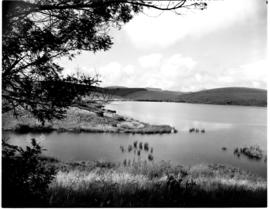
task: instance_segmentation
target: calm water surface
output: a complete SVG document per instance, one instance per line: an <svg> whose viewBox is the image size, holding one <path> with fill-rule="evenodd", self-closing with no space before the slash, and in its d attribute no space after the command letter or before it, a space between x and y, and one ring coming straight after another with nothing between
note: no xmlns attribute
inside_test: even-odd
<svg viewBox="0 0 270 210"><path fill-rule="evenodd" d="M56 133L37 135L32 134L20 135L11 134L11 143L22 145L27 144L32 137L36 137L41 144L47 149L46 154L65 160L98 160L123 161L125 154L122 154L119 148L120 144L126 147L134 141L148 142L154 148L154 157L155 161L164 160L179 164L190 165L204 163L221 163L238 167L245 169L262 176L266 178L266 164L263 160L261 161L250 160L242 156L239 158L233 155L234 148L242 146L258 145L263 149L266 155L267 145L267 109L259 107L229 106L175 103L155 102L114 102L105 107L111 109L116 110L118 114L129 116L142 121L154 124L168 124L174 126L179 132L175 134L151 135L107 134L84 134ZM206 134L196 133L189 133L189 128L193 127L206 130ZM227 147L226 151L221 150L222 147Z"/></svg>

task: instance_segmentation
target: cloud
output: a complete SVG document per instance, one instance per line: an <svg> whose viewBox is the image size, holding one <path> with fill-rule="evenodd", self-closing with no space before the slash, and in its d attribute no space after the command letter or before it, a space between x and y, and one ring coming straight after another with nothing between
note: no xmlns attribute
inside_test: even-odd
<svg viewBox="0 0 270 210"><path fill-rule="evenodd" d="M152 54L147 54L137 58L134 58L134 62L131 64L124 65L120 62L109 62L106 64L93 68L81 64L78 68L78 63L72 63L65 69L65 73L76 73L77 70L88 75L92 76L98 73L102 81L101 86L113 86L117 85L131 87L150 87L161 88L167 90L185 91L185 92L222 87L229 87L236 86L260 88L266 89L267 87L268 74L267 67L267 60L263 59L237 66L228 68L223 68L221 67L214 70L210 70L205 67L203 68L200 62L189 56L178 53L164 56L162 53L154 53Z"/></svg>
<svg viewBox="0 0 270 210"><path fill-rule="evenodd" d="M117 62L112 62L106 65L99 68L98 71L100 73L102 81L102 86L118 85L132 87L160 87L164 89L173 89L177 87L181 80L181 78L186 77L193 68L195 67L196 63L192 58L184 56L180 54L175 54L168 57L164 57L160 54L156 53L143 56L138 58L138 65L134 66L135 65L122 65Z"/></svg>
<svg viewBox="0 0 270 210"><path fill-rule="evenodd" d="M159 16L151 18L143 14L140 14L123 27L135 47L142 48L151 48L157 46L163 48L167 47L187 36L194 37L200 37L217 30L231 26L231 25L241 21L249 21L250 17L254 18L259 15L258 8L258 0L219 0L215 1L208 1L208 8L205 10L182 10L183 15L177 15L172 12L165 12ZM147 14L158 13L153 9L149 9L144 12Z"/></svg>
<svg viewBox="0 0 270 210"><path fill-rule="evenodd" d="M147 68L155 67L159 66L161 61L162 55L159 53L156 53L152 54L140 57L138 60L139 63L142 67Z"/></svg>
<svg viewBox="0 0 270 210"><path fill-rule="evenodd" d="M266 89L267 85L267 77L268 79L266 60L262 60L232 68L226 69L222 69L219 71L208 71L199 68L199 65L193 58L179 54L175 54L165 57L160 54L159 65L148 65L148 61L146 62L145 58L154 58L156 54L150 54L138 58L138 65L122 65L117 62L112 62L99 68L98 71L101 75L102 82L101 86L111 86L118 85L130 87L151 87L160 88L167 90L183 91L185 92L222 87L229 87L236 86L260 88Z"/></svg>
<svg viewBox="0 0 270 210"><path fill-rule="evenodd" d="M140 82L141 85L145 85L147 87L160 87L164 89L173 89L179 82L179 80L191 71L191 70L196 64L196 63L192 58L188 57L184 57L183 55L179 54L175 54L168 57L163 57L158 67L148 68L143 68L141 69L141 73L138 78L139 78Z"/></svg>
<svg viewBox="0 0 270 210"><path fill-rule="evenodd" d="M230 83L237 84L242 84L246 86L257 88L267 88L268 73L267 68L267 61L265 60L260 60L255 62L243 65L237 68L234 68L230 69L226 72L226 76L232 80L230 81L223 80L220 80L226 84L232 84Z"/></svg>
<svg viewBox="0 0 270 210"><path fill-rule="evenodd" d="M112 62L108 64L99 68L98 71L101 77L102 83L103 86L122 85L129 85L129 81L131 81L133 80L133 76L135 73L134 66L130 65L122 66L120 63L116 62Z"/></svg>
<svg viewBox="0 0 270 210"><path fill-rule="evenodd" d="M217 88L222 87L247 87L267 89L267 81L268 77L267 68L267 64L266 60L260 60L255 62L243 65L233 68L226 69L222 69L219 71L213 71L195 70L191 72L187 77L182 79L181 86L179 86L179 90L186 91L195 91L205 89Z"/></svg>

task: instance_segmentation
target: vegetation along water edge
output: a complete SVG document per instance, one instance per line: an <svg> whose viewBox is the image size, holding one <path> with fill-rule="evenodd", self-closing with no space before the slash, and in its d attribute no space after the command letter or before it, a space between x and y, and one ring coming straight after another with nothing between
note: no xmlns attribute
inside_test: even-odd
<svg viewBox="0 0 270 210"><path fill-rule="evenodd" d="M54 131L61 132L77 132L100 133L119 133L142 134L152 134L175 133L178 131L175 128L169 125L152 125L147 123L141 122L132 118L126 116L122 116L118 114L113 110L104 109L102 104L98 102L82 102L74 104L68 108L65 118L59 120L55 119L45 122L45 124L42 124L28 112L24 110L17 111L17 116L14 116L14 113L10 112L3 114L2 118L3 120L3 131L13 131L21 133L34 132L50 132Z"/></svg>
<svg viewBox="0 0 270 210"><path fill-rule="evenodd" d="M8 207L88 207L197 207L265 207L267 204L267 183L266 179L237 168L220 164L199 164L191 166L174 165L169 162L161 161L156 162L152 159L144 159L142 155L144 150L147 153L153 153L149 146L134 144L133 151L135 148L142 153L136 153L133 159L128 160L124 159L123 162L93 161L65 161L41 155L42 148L32 138L32 145L25 149L7 144L3 144L3 174L5 181L3 190L5 194L3 206Z"/></svg>

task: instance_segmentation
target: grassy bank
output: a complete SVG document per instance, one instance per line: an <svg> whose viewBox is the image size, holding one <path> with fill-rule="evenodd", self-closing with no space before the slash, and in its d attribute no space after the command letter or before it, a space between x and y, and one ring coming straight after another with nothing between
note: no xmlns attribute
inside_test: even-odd
<svg viewBox="0 0 270 210"><path fill-rule="evenodd" d="M58 172L53 182L50 184L49 191L50 196L48 205L55 207L159 207L163 206L170 207L217 207L230 206L239 207L266 206L267 192L266 180L238 169L222 165L198 165L190 167L174 166L167 162L152 163L146 162L134 162L128 165L110 163L106 162L75 162L69 163L50 161L57 168Z"/></svg>
<svg viewBox="0 0 270 210"><path fill-rule="evenodd" d="M3 114L2 118L3 124L3 130L9 131L13 131L22 133L35 132L50 132L54 131L61 132L78 132L101 133L121 133L144 134L152 134L173 133L178 132L174 128L168 125L153 125L139 121L129 117L118 115L115 111L109 110L104 109L103 106L97 103L86 103L78 105L77 104L69 108L65 118L61 120L53 120L50 122L46 122L45 125L41 125L31 114L24 111L19 112L16 118L12 112Z"/></svg>

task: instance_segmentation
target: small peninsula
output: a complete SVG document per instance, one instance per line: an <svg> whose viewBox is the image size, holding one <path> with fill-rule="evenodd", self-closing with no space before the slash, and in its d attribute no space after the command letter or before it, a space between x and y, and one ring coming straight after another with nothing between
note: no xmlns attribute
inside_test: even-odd
<svg viewBox="0 0 270 210"><path fill-rule="evenodd" d="M2 118L3 120L3 131L13 131L21 133L36 132L50 132L54 131L59 132L77 132L100 133L118 133L141 134L163 134L176 133L177 131L175 128L169 125L153 125L143 122L134 119L126 116L122 116L116 113L116 111L112 110L105 109L103 104L100 102L88 102L86 101L74 104L67 110L66 118L59 120L55 119L50 122L47 122L43 125L28 112L21 110L16 118L11 112L3 114Z"/></svg>

